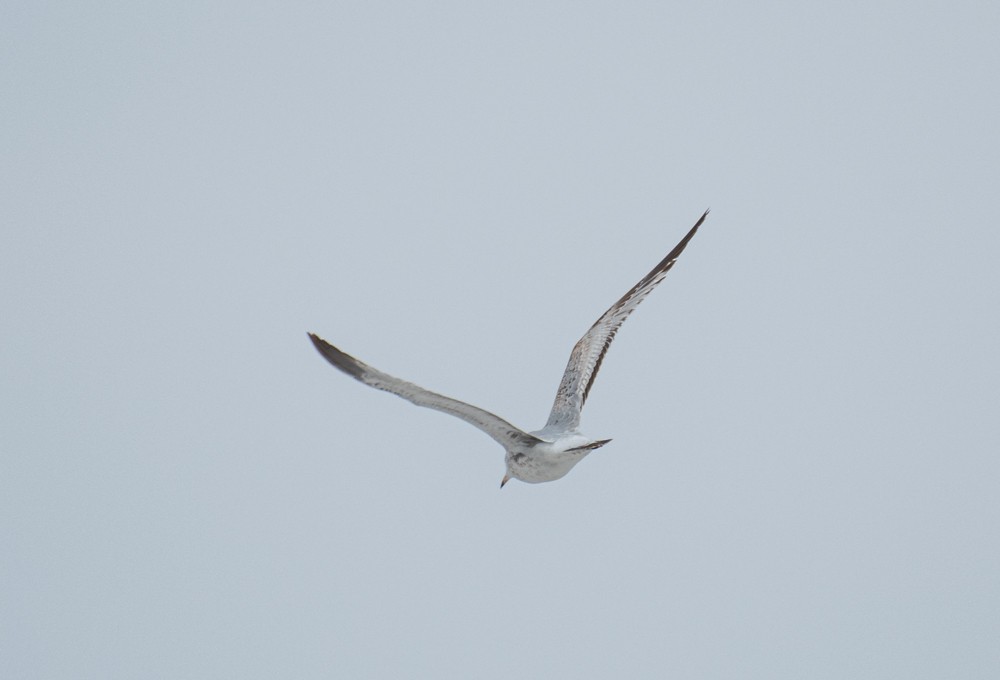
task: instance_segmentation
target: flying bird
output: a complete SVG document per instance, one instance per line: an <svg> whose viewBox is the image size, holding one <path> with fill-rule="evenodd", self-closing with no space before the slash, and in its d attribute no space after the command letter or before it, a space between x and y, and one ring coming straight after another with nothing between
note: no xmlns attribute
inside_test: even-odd
<svg viewBox="0 0 1000 680"><path fill-rule="evenodd" d="M417 405L451 414L482 430L504 448L506 469L501 488L512 478L531 483L549 482L562 478L589 453L607 444L611 439L596 440L582 434L579 429L581 412L605 355L620 326L638 305L664 278L708 215L707 209L682 240L644 277L601 316L574 346L560 384L546 425L541 430L526 432L488 411L464 402L430 391L377 370L338 349L313 333L308 334L319 353L335 367L368 386L397 395Z"/></svg>

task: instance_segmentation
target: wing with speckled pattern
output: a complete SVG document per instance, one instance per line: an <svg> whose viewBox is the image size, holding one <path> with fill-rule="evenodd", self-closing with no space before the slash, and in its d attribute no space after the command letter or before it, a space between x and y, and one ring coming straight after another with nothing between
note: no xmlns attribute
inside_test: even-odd
<svg viewBox="0 0 1000 680"><path fill-rule="evenodd" d="M567 431L574 430L579 426L580 414L604 357L619 328L636 307L664 278L708 215L707 210L686 235L662 261L600 317L574 347L559 387L547 424L546 429Z"/></svg>
<svg viewBox="0 0 1000 680"><path fill-rule="evenodd" d="M322 356L334 366L364 384L399 396L416 405L433 409L458 417L483 431L507 449L513 446L529 447L541 442L541 440L521 430L494 414L461 401L432 392L379 371L348 355L310 332L309 337Z"/></svg>

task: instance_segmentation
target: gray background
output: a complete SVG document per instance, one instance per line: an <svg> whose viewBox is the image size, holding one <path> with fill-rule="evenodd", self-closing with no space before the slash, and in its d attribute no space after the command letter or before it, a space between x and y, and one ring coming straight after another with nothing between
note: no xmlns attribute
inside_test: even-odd
<svg viewBox="0 0 1000 680"><path fill-rule="evenodd" d="M1000 404L998 2L864 3L5 3L0 11L2 89L0 455L0 676L7 678L388 678L392 677L993 678L1000 676ZM714 211L675 269L618 334L583 416L585 433L615 439L556 484L497 486L503 473L501 448L467 424L360 386L324 363L305 338L311 329L381 369L484 407L529 430L543 425L570 348L592 321L660 258L708 206Z"/></svg>

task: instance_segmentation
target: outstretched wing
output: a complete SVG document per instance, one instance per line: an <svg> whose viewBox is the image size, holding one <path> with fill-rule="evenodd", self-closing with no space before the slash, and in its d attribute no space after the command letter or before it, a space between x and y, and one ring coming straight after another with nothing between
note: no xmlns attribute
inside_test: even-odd
<svg viewBox="0 0 1000 680"><path fill-rule="evenodd" d="M477 427L506 448L516 445L533 446L542 440L524 432L494 414L461 401L432 392L379 371L348 355L311 332L309 337L321 355L337 368L364 384L399 396L414 404L444 412L457 417Z"/></svg>
<svg viewBox="0 0 1000 680"><path fill-rule="evenodd" d="M643 299L660 283L676 261L707 216L707 210L686 235L662 261L600 317L574 347L557 392L554 404L545 429L566 431L575 429L579 426L580 414L604 357L616 333L622 324Z"/></svg>

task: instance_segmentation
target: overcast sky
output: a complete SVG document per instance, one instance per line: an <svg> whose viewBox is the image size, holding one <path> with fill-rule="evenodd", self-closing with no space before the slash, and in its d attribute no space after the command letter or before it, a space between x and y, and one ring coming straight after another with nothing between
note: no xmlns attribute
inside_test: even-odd
<svg viewBox="0 0 1000 680"><path fill-rule="evenodd" d="M834 3L386 3L14 2L0 8L0 540L0 677L24 679L245 678L1000 678L1000 53L1000 5L994 1ZM527 430L543 426L571 346L599 315L658 261L709 206L711 216L663 283L617 334L583 414L584 433L613 440L555 484L500 486L503 450L468 424L359 385L324 362L305 336L311 330L377 368L490 410Z"/></svg>

